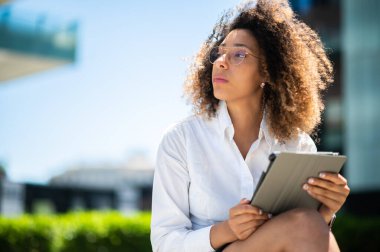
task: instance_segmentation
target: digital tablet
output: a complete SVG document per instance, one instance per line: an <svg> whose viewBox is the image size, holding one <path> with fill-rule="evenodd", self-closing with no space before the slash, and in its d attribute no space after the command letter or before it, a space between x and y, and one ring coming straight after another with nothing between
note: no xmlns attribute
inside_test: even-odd
<svg viewBox="0 0 380 252"><path fill-rule="evenodd" d="M321 203L310 196L307 192L302 189L303 183L304 185L309 177L318 177L320 172L330 172L339 173L346 160L346 156L340 155L338 153L326 152L318 152L314 153L304 152L276 152L269 156L270 162L268 166L267 171L262 174L252 198L251 204L261 209L265 212L274 214L278 214L291 209L300 207L307 208L318 209Z"/></svg>

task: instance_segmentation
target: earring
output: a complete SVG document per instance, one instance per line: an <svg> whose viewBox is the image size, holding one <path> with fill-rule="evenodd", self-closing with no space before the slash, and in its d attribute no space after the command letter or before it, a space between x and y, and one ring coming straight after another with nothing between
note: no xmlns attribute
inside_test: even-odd
<svg viewBox="0 0 380 252"><path fill-rule="evenodd" d="M263 89L265 87L266 83L264 82L263 81L260 85L261 88Z"/></svg>

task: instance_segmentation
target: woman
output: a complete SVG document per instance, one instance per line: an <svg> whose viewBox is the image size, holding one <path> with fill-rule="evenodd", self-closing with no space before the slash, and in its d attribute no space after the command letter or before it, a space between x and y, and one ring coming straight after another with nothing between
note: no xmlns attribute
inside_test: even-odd
<svg viewBox="0 0 380 252"><path fill-rule="evenodd" d="M308 26L296 19L287 2L262 0L254 4L249 2L237 9L236 13L229 12L224 15L198 54L186 84L186 92L192 100L197 113L171 127L164 136L158 151L153 190L151 240L154 251L324 251L340 251L328 224L344 203L349 192L346 180L340 174L324 173L305 182L303 189L323 204L319 210L296 209L274 216L249 204L260 175L267 167L269 154L275 151L316 151L315 145L309 136L320 122L320 115L323 108L320 93L332 80L332 68L318 37Z"/></svg>

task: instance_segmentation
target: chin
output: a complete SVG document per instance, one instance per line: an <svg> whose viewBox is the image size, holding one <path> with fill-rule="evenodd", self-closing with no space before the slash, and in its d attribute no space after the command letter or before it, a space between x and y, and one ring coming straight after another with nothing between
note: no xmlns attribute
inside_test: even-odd
<svg viewBox="0 0 380 252"><path fill-rule="evenodd" d="M214 97L218 99L219 100L224 100L224 101L228 100L228 99L230 95L227 94L227 93L220 90L216 90L214 89L213 93Z"/></svg>
<svg viewBox="0 0 380 252"><path fill-rule="evenodd" d="M214 91L214 97L219 100L225 100L223 101L227 100L227 97L219 94L216 94Z"/></svg>

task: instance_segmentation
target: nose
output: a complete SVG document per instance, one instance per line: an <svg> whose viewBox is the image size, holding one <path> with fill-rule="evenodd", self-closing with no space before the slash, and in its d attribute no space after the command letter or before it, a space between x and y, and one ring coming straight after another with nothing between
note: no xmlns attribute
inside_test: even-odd
<svg viewBox="0 0 380 252"><path fill-rule="evenodd" d="M220 68L225 69L229 68L228 67L227 58L227 54L225 54L221 55L215 62L214 65L215 65Z"/></svg>

